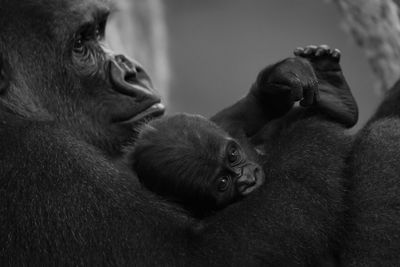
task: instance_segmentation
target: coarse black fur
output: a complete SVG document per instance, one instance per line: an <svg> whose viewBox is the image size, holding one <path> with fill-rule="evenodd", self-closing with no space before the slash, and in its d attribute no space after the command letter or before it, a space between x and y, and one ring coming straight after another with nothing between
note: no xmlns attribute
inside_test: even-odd
<svg viewBox="0 0 400 267"><path fill-rule="evenodd" d="M400 82L397 82L387 94L385 98L372 118L358 134L349 163L349 181L348 204L346 236L346 241L343 245L341 260L344 266L399 266L400 262L400 143Z"/></svg>
<svg viewBox="0 0 400 267"><path fill-rule="evenodd" d="M124 152L123 147L134 139L132 131L141 120L160 115L163 109L153 105L160 100L151 89L150 82L142 69L124 57L106 54L99 45L108 5L106 0L44 0L28 1L0 0L0 67L0 262L2 266L99 266L103 265L168 266L280 266L309 265L330 251L331 241L337 236L336 228L343 190L341 177L349 139L344 133L343 120L325 116L313 109L292 110L297 120L291 124L291 116L282 119L290 126L281 128L272 143L264 143L273 156L266 163L268 184L245 199L223 210L205 221L193 222L175 207L144 191L129 168L121 163ZM269 67L265 75L270 77L264 87L252 90L252 101L263 104L262 99L253 97L276 81L290 89L295 84L300 93L307 83L315 80L304 60L291 58ZM237 114L250 118L254 115L241 111L248 99L215 116L235 119ZM279 115L271 106L259 112L270 119ZM356 114L348 112L345 121L356 121ZM334 84L328 89L330 97L335 95L338 89ZM349 97L345 107L355 106Z"/></svg>

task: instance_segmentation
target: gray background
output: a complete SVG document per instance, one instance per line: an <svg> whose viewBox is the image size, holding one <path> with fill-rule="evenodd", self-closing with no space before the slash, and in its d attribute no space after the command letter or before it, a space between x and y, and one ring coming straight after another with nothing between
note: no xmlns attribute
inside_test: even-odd
<svg viewBox="0 0 400 267"><path fill-rule="evenodd" d="M342 67L360 107L360 126L373 112L380 100L380 96L374 90L374 80L366 59L353 40L343 29L339 11L334 4L319 0L181 0L169 0L165 2L170 42L169 47L172 70L171 90L168 108L171 113L182 111L210 116L222 108L232 103L245 94L260 69L267 65L289 56L295 47L310 44L327 44L342 50Z"/></svg>

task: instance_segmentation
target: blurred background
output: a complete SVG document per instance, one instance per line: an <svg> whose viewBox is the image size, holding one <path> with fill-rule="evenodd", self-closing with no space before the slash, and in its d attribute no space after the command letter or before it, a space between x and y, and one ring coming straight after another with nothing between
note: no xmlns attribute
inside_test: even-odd
<svg viewBox="0 0 400 267"><path fill-rule="evenodd" d="M181 112L197 113L209 116L236 101L245 94L254 80L259 70L266 66L291 55L294 48L311 44L327 44L342 50L342 63L343 69L360 107L360 121L358 126L362 125L375 109L381 98L377 92L373 75L364 53L344 29L341 15L337 5L321 0L204 0L170 0L166 1L152 0L119 0L121 9L112 19L107 33L112 47L123 51L140 60L153 77L157 87L162 93L170 113Z"/></svg>

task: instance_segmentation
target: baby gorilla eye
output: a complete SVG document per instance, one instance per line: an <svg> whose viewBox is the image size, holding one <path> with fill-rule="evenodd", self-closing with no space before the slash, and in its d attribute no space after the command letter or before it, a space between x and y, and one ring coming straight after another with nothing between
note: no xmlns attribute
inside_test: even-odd
<svg viewBox="0 0 400 267"><path fill-rule="evenodd" d="M101 25L97 25L95 29L94 35L94 39L99 42L103 39L104 35L104 31Z"/></svg>
<svg viewBox="0 0 400 267"><path fill-rule="evenodd" d="M241 157L240 156L240 152L236 145L230 145L229 149L228 147L227 155L229 163L234 164L240 161Z"/></svg>
<svg viewBox="0 0 400 267"><path fill-rule="evenodd" d="M230 180L229 176L222 176L224 177L220 177L217 182L217 187L218 191L223 192L227 190L229 186L230 182Z"/></svg>
<svg viewBox="0 0 400 267"><path fill-rule="evenodd" d="M95 39L99 41L100 40L102 39L102 35L101 34L100 29L97 28L95 32Z"/></svg>
<svg viewBox="0 0 400 267"><path fill-rule="evenodd" d="M73 51L76 53L83 53L85 50L85 46L84 41L82 37L78 37L76 41L74 42Z"/></svg>

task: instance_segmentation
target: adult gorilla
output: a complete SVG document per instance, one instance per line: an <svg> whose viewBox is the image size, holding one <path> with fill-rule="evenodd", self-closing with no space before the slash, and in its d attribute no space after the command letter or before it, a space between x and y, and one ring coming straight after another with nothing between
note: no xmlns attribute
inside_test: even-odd
<svg viewBox="0 0 400 267"><path fill-rule="evenodd" d="M400 262L400 146L400 81L398 81L388 93L376 112L363 129L358 133L349 162L349 192L348 199L349 209L347 213L346 234L346 241L342 246L342 258L343 266L399 266Z"/></svg>
<svg viewBox="0 0 400 267"><path fill-rule="evenodd" d="M341 176L349 138L343 135L343 125L330 121L329 105L326 117L315 115L311 109L294 112L295 122L275 128L279 131L271 142L265 141L273 156L266 160L268 165L266 186L243 201L233 205L204 222L196 222L186 216L175 207L167 204L143 189L132 172L122 164L123 147L134 139L132 129L143 120L161 115L163 110L146 74L140 67L123 56L109 54L101 45L109 7L106 1L98 0L0 0L0 51L1 57L0 98L0 258L2 265L24 266L61 265L86 265L211 266L235 265L240 266L271 265L284 266L313 264L330 250L335 237L342 196ZM272 84L307 92L307 99L314 98L308 89L316 80L305 60L296 58L283 61L267 69L261 74ZM292 103L282 103L266 98L265 117L271 119L281 114L281 108L288 109ZM322 91L330 103L339 104L337 88L323 82L330 74L319 78ZM227 114L248 103L240 102L220 114ZM343 123L350 125L355 122L355 110L350 108L350 120ZM341 81L333 80L339 88Z"/></svg>

